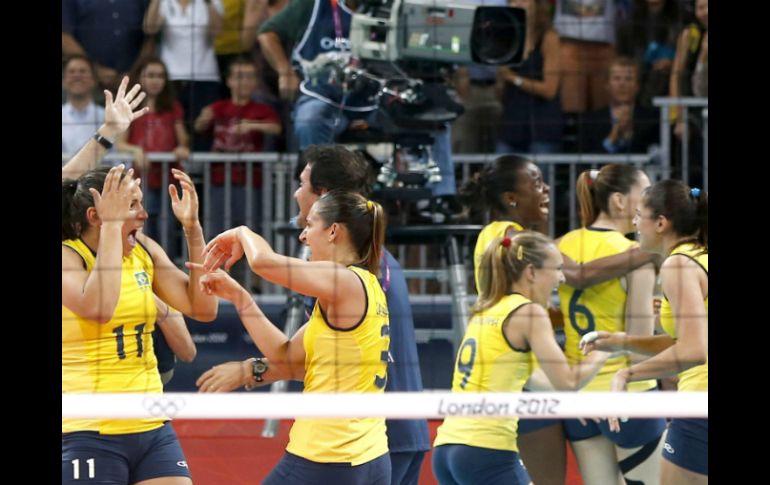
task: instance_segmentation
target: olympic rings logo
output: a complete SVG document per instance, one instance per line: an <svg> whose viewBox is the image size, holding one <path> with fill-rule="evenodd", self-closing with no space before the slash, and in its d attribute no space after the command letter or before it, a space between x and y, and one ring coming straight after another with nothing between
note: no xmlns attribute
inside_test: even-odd
<svg viewBox="0 0 770 485"><path fill-rule="evenodd" d="M146 397L143 402L143 407L154 417L168 417L172 418L178 414L185 406L185 402L183 398L172 399L165 397L154 398Z"/></svg>

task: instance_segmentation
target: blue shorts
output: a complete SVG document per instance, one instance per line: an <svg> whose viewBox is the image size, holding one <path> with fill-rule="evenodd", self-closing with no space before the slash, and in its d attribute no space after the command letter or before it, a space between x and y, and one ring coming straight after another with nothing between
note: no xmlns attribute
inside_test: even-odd
<svg viewBox="0 0 770 485"><path fill-rule="evenodd" d="M562 423L560 419L545 419L539 418L531 419L529 418L525 419L519 418L517 432L519 436L552 426Z"/></svg>
<svg viewBox="0 0 770 485"><path fill-rule="evenodd" d="M434 474L440 485L474 485L478 484L493 485L528 485L531 481L527 471L517 452L484 448L458 444L448 444L438 446L433 449L432 465Z"/></svg>
<svg viewBox="0 0 770 485"><path fill-rule="evenodd" d="M366 463L354 466L349 463L322 463L311 461L293 454L286 452L282 458L262 483L262 485L312 485L323 484L346 485L390 485L391 477L390 457L387 453Z"/></svg>
<svg viewBox="0 0 770 485"><path fill-rule="evenodd" d="M191 478L187 463L177 437L170 423L166 422L162 427L147 432L113 435L106 435L93 431L81 431L62 434L62 485L68 484L77 485L83 483L124 485L160 477L181 476Z"/></svg>
<svg viewBox="0 0 770 485"><path fill-rule="evenodd" d="M666 441L663 450L663 457L669 461L687 470L708 476L708 419L673 419L670 423Z"/></svg>
<svg viewBox="0 0 770 485"><path fill-rule="evenodd" d="M604 420L597 423L590 419L586 419L586 426L582 425L578 419L568 419L564 420L565 435L569 441L575 442L591 438L601 434L621 448L635 448L643 446L656 440L661 436L667 426L664 418L654 418L652 419L632 419L620 423L620 432L613 432L609 430L608 421Z"/></svg>
<svg viewBox="0 0 770 485"><path fill-rule="evenodd" d="M524 435L545 428L562 423L560 419L545 419L541 418L529 419L530 418L525 419L519 418L517 431L518 435ZM525 388L521 392L532 392Z"/></svg>
<svg viewBox="0 0 770 485"><path fill-rule="evenodd" d="M417 451L413 452L390 452L391 472L391 485L418 485L421 467L425 455L425 451Z"/></svg>

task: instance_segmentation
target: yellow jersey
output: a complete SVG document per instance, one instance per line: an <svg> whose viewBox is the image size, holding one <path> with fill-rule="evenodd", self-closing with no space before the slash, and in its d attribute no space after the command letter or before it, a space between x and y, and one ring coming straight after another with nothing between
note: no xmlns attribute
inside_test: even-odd
<svg viewBox="0 0 770 485"><path fill-rule="evenodd" d="M111 321L101 323L81 317L62 304L62 393L138 392L157 393L163 392L152 342L157 310L152 289L154 266L150 254L138 242L129 255L122 259L120 296ZM148 419L62 419L62 432L91 430L106 434L124 434L141 432L159 428L166 419L152 418ZM81 239L62 241L63 245L72 249L82 258L86 271L91 272L97 256Z"/></svg>
<svg viewBox="0 0 770 485"><path fill-rule="evenodd" d="M503 324L516 310L532 301L519 294L512 294L504 297L492 307L482 312L476 313L470 320L457 355L452 388L452 393L487 392L520 392L532 373L534 366L533 353L528 349L515 349L504 336ZM518 417L503 419L452 417L448 416L438 429L434 446L446 444L462 444L477 447L518 452L517 439Z"/></svg>
<svg viewBox="0 0 770 485"><path fill-rule="evenodd" d="M524 227L513 221L494 221L484 227L478 236L474 251L474 275L477 293L480 293L479 284L479 270L482 258L484 253L492 240L499 237L504 237L509 228L512 228L516 231L524 231Z"/></svg>
<svg viewBox="0 0 770 485"><path fill-rule="evenodd" d="M583 335L591 331L625 332L625 314L628 295L619 277L581 290L562 283L559 288L560 306L565 322L565 353L571 366L581 362L585 357L579 349L578 344ZM623 253L635 244L618 231L588 227L571 231L563 236L559 243L560 251L578 263L586 263L605 257ZM615 358L608 359L600 371L583 389L587 391L609 391L614 374L619 370L632 365L627 355ZM629 391L644 391L656 387L655 379L630 383L628 387Z"/></svg>
<svg viewBox="0 0 770 485"><path fill-rule="evenodd" d="M679 374L678 391L708 391L708 361L705 364L693 367L684 371ZM690 258L700 265L708 276L708 253L703 252L703 248L695 244L683 244L674 249L669 257L676 254L683 254ZM661 326L666 333L676 340L676 331L675 316L673 315L670 303L664 294L664 297L661 305L660 318ZM708 317L708 296L704 301L706 314Z"/></svg>
<svg viewBox="0 0 770 485"><path fill-rule="evenodd" d="M352 328L342 330L330 327L317 300L305 331L303 342L305 353L304 393L334 393L338 392L383 393L386 385L390 338L388 309L385 295L376 276L364 269L348 266L362 281L366 296L366 310L360 322ZM385 418L313 419L297 418L292 426L286 451L312 461L323 463L350 463L354 466L368 462L388 452Z"/></svg>

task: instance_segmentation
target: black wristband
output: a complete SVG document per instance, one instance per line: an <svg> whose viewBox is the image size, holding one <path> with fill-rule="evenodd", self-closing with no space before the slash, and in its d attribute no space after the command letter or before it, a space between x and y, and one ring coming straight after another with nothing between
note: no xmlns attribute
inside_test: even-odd
<svg viewBox="0 0 770 485"><path fill-rule="evenodd" d="M96 141L106 149L109 150L113 147L113 142L102 136L100 133L96 132L93 137Z"/></svg>

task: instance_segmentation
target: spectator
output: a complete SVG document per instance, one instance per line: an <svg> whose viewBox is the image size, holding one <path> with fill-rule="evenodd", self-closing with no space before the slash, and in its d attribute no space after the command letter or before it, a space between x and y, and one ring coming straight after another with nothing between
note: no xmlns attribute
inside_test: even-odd
<svg viewBox="0 0 770 485"><path fill-rule="evenodd" d="M638 76L638 68L631 59L620 57L612 61L609 68L609 81L607 87L610 102L609 107L589 112L582 116L580 130L580 152L595 153L647 153L650 146L659 141L659 116L656 109L639 105L636 99L639 91Z"/></svg>
<svg viewBox="0 0 770 485"><path fill-rule="evenodd" d="M469 65L458 67L454 74L454 85L465 109L464 113L454 122L454 128L452 132L452 144L454 152L463 153L492 153L495 148L498 127L502 109L500 102L495 93L495 84L498 68L494 66ZM488 6L507 6L507 0L460 0L459 3Z"/></svg>
<svg viewBox="0 0 770 485"><path fill-rule="evenodd" d="M611 60L615 55L615 34L616 8L614 0L574 0L556 2L555 27L561 37L561 66L563 74L561 90L562 110L567 113L580 113L605 107L609 101L605 87L608 67Z"/></svg>
<svg viewBox="0 0 770 485"><path fill-rule="evenodd" d="M231 91L231 97L206 106L195 121L195 131L200 132L212 132L214 137L213 152L237 153L262 152L264 135L276 135L281 133L282 129L278 115L270 106L254 102L249 98L256 85L257 74L255 65L249 60L244 58L236 58L229 67L227 83ZM259 220L261 208L262 171L260 166L254 166L252 183L254 188L252 201L245 201L246 163L231 163L231 180L232 184L230 206L232 216L230 227L251 223L245 219L245 207L248 202L253 208L252 214ZM211 185L209 213L212 217L206 222L207 234L218 234L227 229L223 215L225 211L225 163L214 163L211 167Z"/></svg>
<svg viewBox="0 0 770 485"><path fill-rule="evenodd" d="M92 95L96 83L94 73L94 67L89 58L80 54L75 54L68 59L64 65L62 85L66 95L66 103L62 105L62 153L75 154L89 139L104 121L104 109L94 103Z"/></svg>
<svg viewBox="0 0 770 485"><path fill-rule="evenodd" d="M161 33L160 57L167 67L170 80L187 117L186 125L189 130L203 107L215 101L220 95L220 77L213 45L214 40L221 30L223 9L221 0L151 0L145 19L145 32L150 35ZM206 151L210 149L210 139L193 139L193 148L197 151Z"/></svg>
<svg viewBox="0 0 770 485"><path fill-rule="evenodd" d="M708 95L708 0L697 0L695 12L696 21L686 26L679 36L676 54L670 80L670 96L675 97L696 95L695 88L697 88L698 95ZM674 132L678 138L682 138L684 127L684 118L680 116L681 110L677 107L674 111L676 123ZM700 118L696 110L690 110L692 127L698 129Z"/></svg>
<svg viewBox="0 0 770 485"><path fill-rule="evenodd" d="M142 30L142 21L150 0L119 1L115 2L79 0L62 0L62 54L67 57L75 54L86 55L94 60L96 77L101 87L114 91L122 77L127 74L136 60L143 55L151 53L155 47L153 39L145 36Z"/></svg>
<svg viewBox="0 0 770 485"><path fill-rule="evenodd" d="M496 147L496 153L524 153L528 154L547 153L557 153L561 151L562 128L561 109L558 94L560 75L560 42L558 34L550 25L548 0L509 0L508 5L523 8L527 13L526 39L522 63L516 67L515 71L509 67L503 67L498 71L497 89L502 99L503 113L498 141ZM544 177L548 177L548 166L541 166Z"/></svg>
<svg viewBox="0 0 770 485"><path fill-rule="evenodd" d="M169 181L173 181L170 168L183 169L183 161L189 159L189 136L183 122L184 117L182 105L175 98L164 63L158 57L147 57L140 62L133 73L133 82L138 82L147 95L142 105L149 108L148 114L136 120L130 127L128 131L119 136L116 143L118 150L133 153L135 173L142 178L145 195L145 207L150 217L145 224L145 233L156 240L160 240L160 228L165 228L169 237L166 243L166 252L173 257L181 257L181 234L178 226L171 217L161 220L162 191L167 190L167 186L163 186L162 179L163 165L159 163L151 163L147 160L146 152L173 152L176 159L169 167Z"/></svg>
<svg viewBox="0 0 770 485"><path fill-rule="evenodd" d="M681 27L681 15L678 0L636 0L631 18L621 23L618 29L618 54L631 58L639 65L640 90L639 103L644 106L652 106L652 98L658 96L667 96L669 91L669 80L675 53L678 32Z"/></svg>

